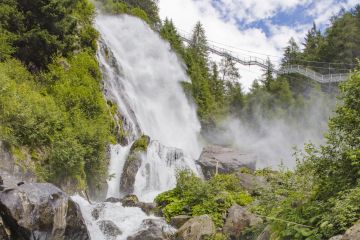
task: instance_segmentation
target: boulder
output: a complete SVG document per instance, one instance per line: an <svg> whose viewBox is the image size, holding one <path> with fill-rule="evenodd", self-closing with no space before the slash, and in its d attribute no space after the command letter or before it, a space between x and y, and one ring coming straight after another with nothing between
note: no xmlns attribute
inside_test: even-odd
<svg viewBox="0 0 360 240"><path fill-rule="evenodd" d="M155 219L147 219L143 221L139 232L138 232L134 235L127 238L127 240L169 240L171 239L171 235L174 233L173 229L169 228L163 220Z"/></svg>
<svg viewBox="0 0 360 240"><path fill-rule="evenodd" d="M204 176L208 179L212 177L218 169L218 173L232 173L237 172L240 168L245 167L251 170L255 170L256 161L256 157L254 155L242 153L234 149L230 148L221 147L221 146L212 145L204 148L197 163L199 164L202 169Z"/></svg>
<svg viewBox="0 0 360 240"><path fill-rule="evenodd" d="M106 202L113 203L117 203L121 202L121 199L119 198L111 197L109 198L108 198L104 201Z"/></svg>
<svg viewBox="0 0 360 240"><path fill-rule="evenodd" d="M330 240L342 240L343 236L344 235L336 235L338 236L334 236L329 239Z"/></svg>
<svg viewBox="0 0 360 240"><path fill-rule="evenodd" d="M157 210L156 206L157 207L155 203L149 203L139 202L139 203L135 205L140 208L142 211L148 215L153 214L157 214Z"/></svg>
<svg viewBox="0 0 360 240"><path fill-rule="evenodd" d="M189 220L177 231L176 235L176 239L179 240L199 240L208 237L210 237L215 234L216 231L215 226L210 216L206 215L201 215L203 216L198 216L194 217Z"/></svg>
<svg viewBox="0 0 360 240"><path fill-rule="evenodd" d="M106 240L115 240L118 236L122 234L122 231L111 221L107 220L103 220L98 222L99 229L100 229L106 238Z"/></svg>
<svg viewBox="0 0 360 240"><path fill-rule="evenodd" d="M7 188L2 192L0 192L0 214L4 222L9 228L15 239L78 239L82 240L89 239L89 235L87 231L85 223L78 206L61 190L53 185L48 183L26 183L19 186Z"/></svg>
<svg viewBox="0 0 360 240"><path fill-rule="evenodd" d="M179 228L185 224L188 220L190 220L191 217L187 215L180 215L178 216L172 217L170 220L170 225L178 229Z"/></svg>
<svg viewBox="0 0 360 240"><path fill-rule="evenodd" d="M125 196L121 201L122 205L125 207L138 207L139 201L137 196L135 195L130 194L130 195Z"/></svg>
<svg viewBox="0 0 360 240"><path fill-rule="evenodd" d="M241 186L251 194L257 194L259 189L263 188L267 188L266 187L268 184L265 178L260 176L256 176L248 173L244 173L238 172L237 171L236 176L240 181Z"/></svg>
<svg viewBox="0 0 360 240"><path fill-rule="evenodd" d="M68 206L67 210L66 219L65 239L72 239L85 240L90 239L90 235L86 226L86 224L85 220L82 215L79 205L70 198L69 198L68 202Z"/></svg>
<svg viewBox="0 0 360 240"><path fill-rule="evenodd" d="M360 222L359 220L356 224L347 230L341 239L342 240L360 240Z"/></svg>
<svg viewBox="0 0 360 240"><path fill-rule="evenodd" d="M247 209L236 204L237 205L233 205L228 211L228 213L223 230L224 234L228 235L232 239L240 239L242 232L247 228L256 226L263 223L262 219L249 212Z"/></svg>
<svg viewBox="0 0 360 240"><path fill-rule="evenodd" d="M3 240L8 240L12 239L10 230L5 224L3 221L2 217L0 215L0 239Z"/></svg>
<svg viewBox="0 0 360 240"><path fill-rule="evenodd" d="M93 220L98 220L103 211L104 211L105 203L100 203L96 205L93 209L91 213L91 216L95 219Z"/></svg>

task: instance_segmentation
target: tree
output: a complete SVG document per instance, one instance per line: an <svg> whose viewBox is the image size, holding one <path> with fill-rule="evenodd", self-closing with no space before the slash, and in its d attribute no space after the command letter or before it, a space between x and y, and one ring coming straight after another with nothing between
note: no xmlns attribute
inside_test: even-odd
<svg viewBox="0 0 360 240"><path fill-rule="evenodd" d="M240 74L235 62L234 61L230 56L223 58L220 63L220 76L222 81L227 82L235 83L236 82L240 79Z"/></svg>
<svg viewBox="0 0 360 240"><path fill-rule="evenodd" d="M305 61L318 61L320 60L319 51L321 48L324 40L322 36L320 31L317 28L315 23L313 23L313 27L310 29L305 37L305 40L303 44L304 48L302 56Z"/></svg>
<svg viewBox="0 0 360 240"><path fill-rule="evenodd" d="M294 38L291 37L288 43L288 45L284 50L284 56L281 63L283 67L284 66L289 65L294 65L299 64L300 54L300 49L296 42L295 42Z"/></svg>
<svg viewBox="0 0 360 240"><path fill-rule="evenodd" d="M267 66L265 70L264 69L263 78L261 81L267 90L268 89L270 88L270 84L274 81L274 66L270 60L269 57L266 61L266 66Z"/></svg>
<svg viewBox="0 0 360 240"><path fill-rule="evenodd" d="M160 31L161 36L166 40L169 41L170 44L173 50L174 50L179 54L182 56L184 56L184 46L180 37L173 23L173 21L166 18L164 21L164 22Z"/></svg>
<svg viewBox="0 0 360 240"><path fill-rule="evenodd" d="M0 10L6 12L0 20L2 27L7 31L15 35L12 44L14 48L14 55L22 61L27 64L29 68L35 70L44 69L52 60L56 55L66 56L71 55L73 51L82 47L89 47L95 50L94 41L97 35L93 28L83 24L91 25L94 9L87 0L34 0L36 1L21 0L15 1L11 0L7 0L0 6ZM82 37L90 37L90 41L82 41ZM84 46L83 43L91 44L91 46Z"/></svg>
<svg viewBox="0 0 360 240"><path fill-rule="evenodd" d="M208 60L207 40L204 27L203 26L201 23L202 22L197 22L193 30L193 34L191 39L190 48L194 54L196 54L200 60L201 59L203 61L202 64L206 65Z"/></svg>
<svg viewBox="0 0 360 240"><path fill-rule="evenodd" d="M337 16L332 19L332 26L327 29L325 39L326 41L324 45L320 50L320 55L322 60L328 62L339 62L349 64L355 64L357 59L360 55L360 38L358 37L360 34L360 23L359 19L360 13L360 8L358 5L356 8L348 12L341 13ZM344 65L347 69L350 65Z"/></svg>

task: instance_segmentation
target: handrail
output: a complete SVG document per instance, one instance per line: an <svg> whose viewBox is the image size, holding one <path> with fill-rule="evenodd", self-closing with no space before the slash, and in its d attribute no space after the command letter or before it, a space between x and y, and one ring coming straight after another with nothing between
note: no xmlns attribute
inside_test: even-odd
<svg viewBox="0 0 360 240"><path fill-rule="evenodd" d="M290 65L281 68L278 70L274 68L274 72L280 75L285 74L293 73L297 73L309 78L317 82L322 83L336 83L348 80L349 74L340 73L338 74L331 74L323 75L309 68L305 67L301 65ZM221 48L214 45L207 45L207 50L212 53L223 57L227 57L240 64L250 66L258 66L264 69L268 69L268 64L263 59L255 57L251 57L247 59L241 58L237 56L232 52L226 49ZM189 37L180 34L180 38L185 42L190 44L192 42Z"/></svg>

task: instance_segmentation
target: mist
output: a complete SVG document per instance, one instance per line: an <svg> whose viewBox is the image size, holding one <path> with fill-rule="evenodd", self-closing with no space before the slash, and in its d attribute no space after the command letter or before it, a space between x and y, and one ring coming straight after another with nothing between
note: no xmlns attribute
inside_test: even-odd
<svg viewBox="0 0 360 240"><path fill-rule="evenodd" d="M217 128L206 133L206 139L212 144L226 146L230 146L246 153L254 154L256 157L256 169L268 168L277 169L282 165L291 169L295 167L296 163L294 153L303 150L305 145L310 143L318 146L325 142L325 135L328 129L328 122L332 114L337 102L336 98L325 94L312 93L310 97L306 100L306 105L299 111L270 119L265 118L260 106L251 121L241 119L234 117L229 117L222 121Z"/></svg>

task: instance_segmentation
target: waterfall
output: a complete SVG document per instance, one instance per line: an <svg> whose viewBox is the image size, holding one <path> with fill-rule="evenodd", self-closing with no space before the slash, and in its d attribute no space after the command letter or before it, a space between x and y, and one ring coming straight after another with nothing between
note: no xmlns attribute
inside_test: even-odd
<svg viewBox="0 0 360 240"><path fill-rule="evenodd" d="M106 197L123 197L123 193L119 192L120 181L125 163L132 143L143 134L149 136L151 140L146 152L142 157L142 163L135 177L134 192L141 201L151 202L158 194L174 187L176 183L176 170L187 168L198 174L197 167L194 160L198 158L201 152L201 146L198 139L200 128L200 124L197 118L195 106L187 99L180 83L189 81L184 66L175 53L171 51L170 45L166 42L144 22L134 17L123 15L121 16L97 16L95 25L101 36L99 44L98 58L103 75L105 97L117 104L121 117L121 122L126 132L126 140L120 145L111 146L111 159L109 167L108 193ZM155 217L147 216L138 208L125 208L118 204L107 203L89 204L79 197L74 197L81 207L93 238L103 240L97 222L101 219L113 221L124 233L116 239L125 239L140 229L142 220ZM91 212L100 207L103 213L98 219L93 219Z"/></svg>

